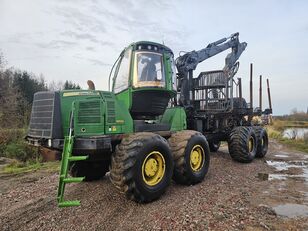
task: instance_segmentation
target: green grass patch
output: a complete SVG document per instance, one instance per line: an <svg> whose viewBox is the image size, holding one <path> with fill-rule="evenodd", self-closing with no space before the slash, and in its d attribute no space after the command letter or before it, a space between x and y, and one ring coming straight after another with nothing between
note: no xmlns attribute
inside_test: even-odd
<svg viewBox="0 0 308 231"><path fill-rule="evenodd" d="M37 159L40 158L39 149L26 143L24 139L26 133L26 129L6 129L0 128L0 156L2 157L6 157L11 159L15 159L22 162L37 162Z"/></svg>
<svg viewBox="0 0 308 231"><path fill-rule="evenodd" d="M2 173L9 174L18 174L31 172L38 171L54 172L58 172L60 169L60 163L59 161L49 162L43 162L45 163L37 162L23 162L15 161L10 164L6 166L2 169Z"/></svg>
<svg viewBox="0 0 308 231"><path fill-rule="evenodd" d="M35 161L39 158L40 158L39 152L37 147L35 147L31 146L24 141L22 140L17 140L19 141L12 142L6 145L4 152L5 157L9 158L13 158L23 162L31 161Z"/></svg>

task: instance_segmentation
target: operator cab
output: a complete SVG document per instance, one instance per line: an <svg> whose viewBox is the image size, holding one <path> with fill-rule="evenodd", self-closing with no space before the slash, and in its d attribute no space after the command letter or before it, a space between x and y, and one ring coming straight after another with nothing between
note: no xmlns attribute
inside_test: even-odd
<svg viewBox="0 0 308 231"><path fill-rule="evenodd" d="M176 72L174 58L171 49L161 44L141 41L132 44L122 51L121 55L116 63L113 78L112 91L116 94L118 99L123 100L129 109L134 120L145 119L153 119L157 116L162 115L167 107L170 100L172 98L176 95Z"/></svg>

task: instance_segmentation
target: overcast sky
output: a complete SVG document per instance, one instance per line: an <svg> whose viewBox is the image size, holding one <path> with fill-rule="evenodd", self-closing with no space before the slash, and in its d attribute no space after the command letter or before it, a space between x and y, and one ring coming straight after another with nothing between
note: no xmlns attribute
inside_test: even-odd
<svg viewBox="0 0 308 231"><path fill-rule="evenodd" d="M240 40L249 43L240 60L241 65L237 76L242 78L244 85L243 93L248 101L249 63L254 62L254 79L255 101L253 105L257 105L258 80L260 73L266 78L270 78L274 114L287 114L294 108L306 111L308 104L308 1L303 0L293 1L260 1L171 1L156 0L124 1L117 0L105 1L51 0L47 1L31 0L0 0L0 50L10 66L29 71L38 75L42 73L48 82L70 80L86 88L86 82L89 78L94 81L97 89L107 90L108 75L112 65L123 48L132 42L140 40L148 40L163 43L170 47L178 57L179 51L188 51L202 49L209 43L230 35L235 32L240 32ZM196 76L201 71L205 71L222 68L227 51L202 63L197 69ZM264 80L264 100L263 105L267 106L266 89Z"/></svg>

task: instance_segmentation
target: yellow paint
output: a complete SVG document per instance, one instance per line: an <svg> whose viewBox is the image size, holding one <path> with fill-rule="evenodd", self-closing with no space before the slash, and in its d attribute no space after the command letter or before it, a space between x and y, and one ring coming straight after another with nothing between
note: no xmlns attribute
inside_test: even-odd
<svg viewBox="0 0 308 231"><path fill-rule="evenodd" d="M146 157L143 162L142 167L142 176L145 183L150 186L154 186L158 184L162 179L165 173L165 160L163 156L160 152L156 151L154 151L149 154Z"/></svg>
<svg viewBox="0 0 308 231"><path fill-rule="evenodd" d="M196 172L202 169L203 166L205 161L205 153L203 148L199 145L195 145L192 149L190 155L190 166L193 171Z"/></svg>
<svg viewBox="0 0 308 231"><path fill-rule="evenodd" d="M63 97L75 96L90 95L99 95L99 92L95 92L87 91L86 92L82 91L79 91L75 92L65 92L63 93Z"/></svg>
<svg viewBox="0 0 308 231"><path fill-rule="evenodd" d="M249 152L252 152L254 147L254 141L253 137L250 137L248 145Z"/></svg>

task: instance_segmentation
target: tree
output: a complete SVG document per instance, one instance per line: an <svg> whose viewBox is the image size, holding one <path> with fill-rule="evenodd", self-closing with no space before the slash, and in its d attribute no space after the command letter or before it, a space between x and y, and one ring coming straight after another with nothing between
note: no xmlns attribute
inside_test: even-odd
<svg viewBox="0 0 308 231"><path fill-rule="evenodd" d="M0 127L3 128L14 127L18 127L22 126L22 117L18 111L18 108L20 96L17 89L13 87L12 80L12 73L9 69L5 71L0 71L0 106L1 104L0 111Z"/></svg>
<svg viewBox="0 0 308 231"><path fill-rule="evenodd" d="M13 84L20 92L26 100L27 102L31 104L33 100L34 93L35 93L39 91L46 91L47 87L43 76L42 75L38 78L32 74L27 73L29 72L23 71L15 71L13 75Z"/></svg>
<svg viewBox="0 0 308 231"><path fill-rule="evenodd" d="M4 64L3 56L1 52L0 54L0 70L3 68Z"/></svg>
<svg viewBox="0 0 308 231"><path fill-rule="evenodd" d="M29 73L30 72L15 70L13 73L13 86L18 92L18 114L22 117L23 121L23 124L27 124L29 122L30 118L31 111L34 94L39 91L46 91L47 89L45 81L42 75L39 78L34 75Z"/></svg>
<svg viewBox="0 0 308 231"><path fill-rule="evenodd" d="M81 89L81 86L80 88L79 84L72 83L71 81L66 80L64 84L64 90L75 89Z"/></svg>
<svg viewBox="0 0 308 231"><path fill-rule="evenodd" d="M3 56L0 52L0 115L0 128L14 128L23 127L29 123L31 109L34 93L38 91L43 91L47 90L46 84L42 74L39 78L33 74L28 73L30 72L17 70L13 68L5 68L6 63Z"/></svg>
<svg viewBox="0 0 308 231"><path fill-rule="evenodd" d="M64 86L63 82L60 81L56 82L54 80L52 81L48 84L48 90L51 91L55 91L62 90Z"/></svg>

